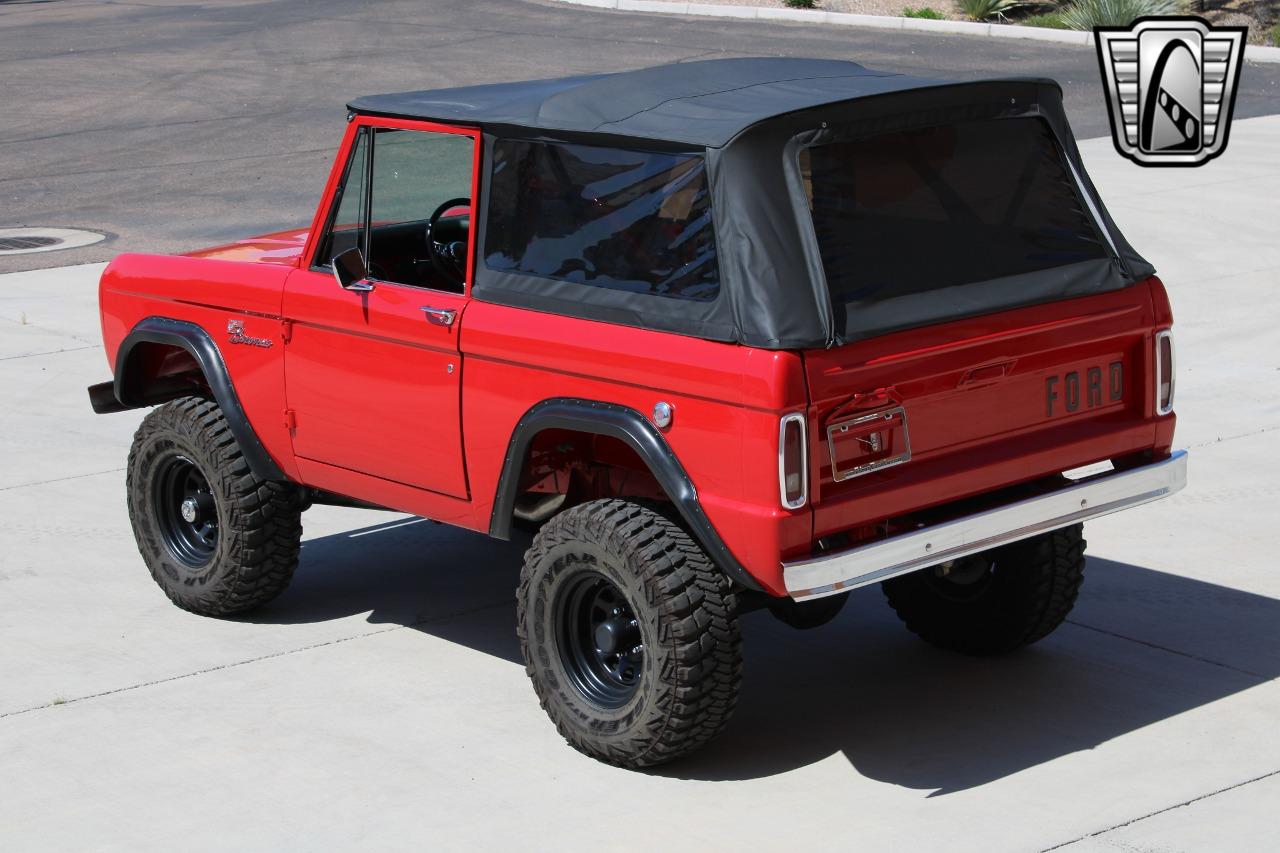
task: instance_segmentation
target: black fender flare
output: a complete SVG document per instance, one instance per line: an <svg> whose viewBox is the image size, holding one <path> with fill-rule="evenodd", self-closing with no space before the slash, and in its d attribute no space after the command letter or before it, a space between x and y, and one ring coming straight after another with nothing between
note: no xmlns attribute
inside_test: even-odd
<svg viewBox="0 0 1280 853"><path fill-rule="evenodd" d="M237 395L225 363L217 346L207 331L194 323L162 317L153 316L140 321L123 340L117 352L113 384L114 395L122 409L140 408L151 403L134 398L126 384L127 368L134 349L141 343L154 343L179 347L190 353L201 370L216 402L227 420L229 428L251 470L258 479L273 481L289 481L287 477L267 452L250 424Z"/></svg>
<svg viewBox="0 0 1280 853"><path fill-rule="evenodd" d="M732 554L702 509L694 485L677 457L656 427L636 410L616 404L573 398L551 398L536 404L525 413L513 429L504 461L491 516L489 535L501 539L509 539L520 474L529 446L536 435L546 429L565 429L608 436L621 440L640 456L679 512L688 529L716 565L737 584L750 590L761 591L761 586Z"/></svg>

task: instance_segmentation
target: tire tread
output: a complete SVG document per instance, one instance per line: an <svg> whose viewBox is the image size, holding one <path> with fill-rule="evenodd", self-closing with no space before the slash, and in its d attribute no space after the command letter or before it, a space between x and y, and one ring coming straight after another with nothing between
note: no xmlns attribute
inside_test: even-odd
<svg viewBox="0 0 1280 853"><path fill-rule="evenodd" d="M610 764L627 767L651 766L671 761L704 745L726 727L735 707L742 674L741 633L738 625L736 597L728 580L714 565L682 527L650 507L618 499L606 499L583 504L562 512L543 527L527 553L517 596L519 641L539 702L568 743L582 752ZM660 641L668 645L674 667L660 673L655 705L663 711L623 744L595 736L576 726L538 675L526 625L533 573L528 569L548 559L551 550L580 541L597 542L638 571L649 598L664 616L660 624L670 627Z"/></svg>
<svg viewBox="0 0 1280 853"><path fill-rule="evenodd" d="M129 515L145 558L147 553L139 527L151 522L140 513L141 491L150 485L139 482L135 473L142 449L152 440L176 433L208 454L212 470L205 472L216 493L228 500L226 520L219 535L229 539L222 565L218 582L211 584L206 594L194 595L165 576L157 559L146 558L151 575L175 605L200 615L225 616L252 610L277 597L289 584L298 564L302 526L298 491L292 484L259 480L253 475L217 403L189 396L151 410L137 430L128 460Z"/></svg>
<svg viewBox="0 0 1280 853"><path fill-rule="evenodd" d="M908 629L933 645L973 655L1002 654L1036 643L1059 627L1073 608L1084 580L1086 542L1082 524L1075 524L997 549L998 561L1008 563L992 594L976 602L957 605L935 594L923 574L931 569L885 581L882 586L889 603Z"/></svg>

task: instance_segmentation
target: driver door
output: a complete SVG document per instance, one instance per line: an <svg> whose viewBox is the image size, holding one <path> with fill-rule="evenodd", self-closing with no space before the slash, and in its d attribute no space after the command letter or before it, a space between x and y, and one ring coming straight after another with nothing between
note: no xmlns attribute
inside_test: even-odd
<svg viewBox="0 0 1280 853"><path fill-rule="evenodd" d="M302 266L288 278L284 294L286 395L294 449L301 468L331 474L335 468L460 498L467 498L460 420L460 387L463 364L458 341L475 256L471 228L476 193L479 137L477 131L360 116L347 136L347 161ZM341 286L334 273L332 258L356 249L368 275Z"/></svg>

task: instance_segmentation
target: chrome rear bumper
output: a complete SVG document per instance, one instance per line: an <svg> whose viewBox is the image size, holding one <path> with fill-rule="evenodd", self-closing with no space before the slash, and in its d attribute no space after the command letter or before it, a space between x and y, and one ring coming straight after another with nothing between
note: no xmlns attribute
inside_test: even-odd
<svg viewBox="0 0 1280 853"><path fill-rule="evenodd" d="M1042 495L840 552L783 564L784 580L789 595L796 600L807 600L843 592L1039 534L1166 497L1182 489L1186 483L1187 452L1177 450L1167 459L1137 468L1099 475Z"/></svg>

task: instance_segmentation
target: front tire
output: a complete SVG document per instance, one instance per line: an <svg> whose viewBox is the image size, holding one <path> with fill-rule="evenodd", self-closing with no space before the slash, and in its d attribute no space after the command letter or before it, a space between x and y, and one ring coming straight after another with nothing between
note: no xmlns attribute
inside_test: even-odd
<svg viewBox="0 0 1280 853"><path fill-rule="evenodd" d="M972 655L991 655L1009 652L1041 640L1058 627L1072 609L1083 581L1085 543L1082 525L1077 524L954 561L944 569L942 565L883 581L883 592L908 629L936 646Z"/></svg>
<svg viewBox="0 0 1280 853"><path fill-rule="evenodd" d="M128 510L139 550L154 580L177 606L204 616L225 616L251 610L273 599L286 588L297 565L301 539L300 504L297 488L289 484L263 481L252 474L216 402L184 397L149 412L135 435L127 467Z"/></svg>
<svg viewBox="0 0 1280 853"><path fill-rule="evenodd" d="M647 767L674 760L702 746L724 728L736 703L743 665L735 598L728 581L682 528L650 508L613 498L583 504L560 513L541 529L526 556L517 595L519 640L529 676L544 710L571 746L599 760L624 767Z"/></svg>

